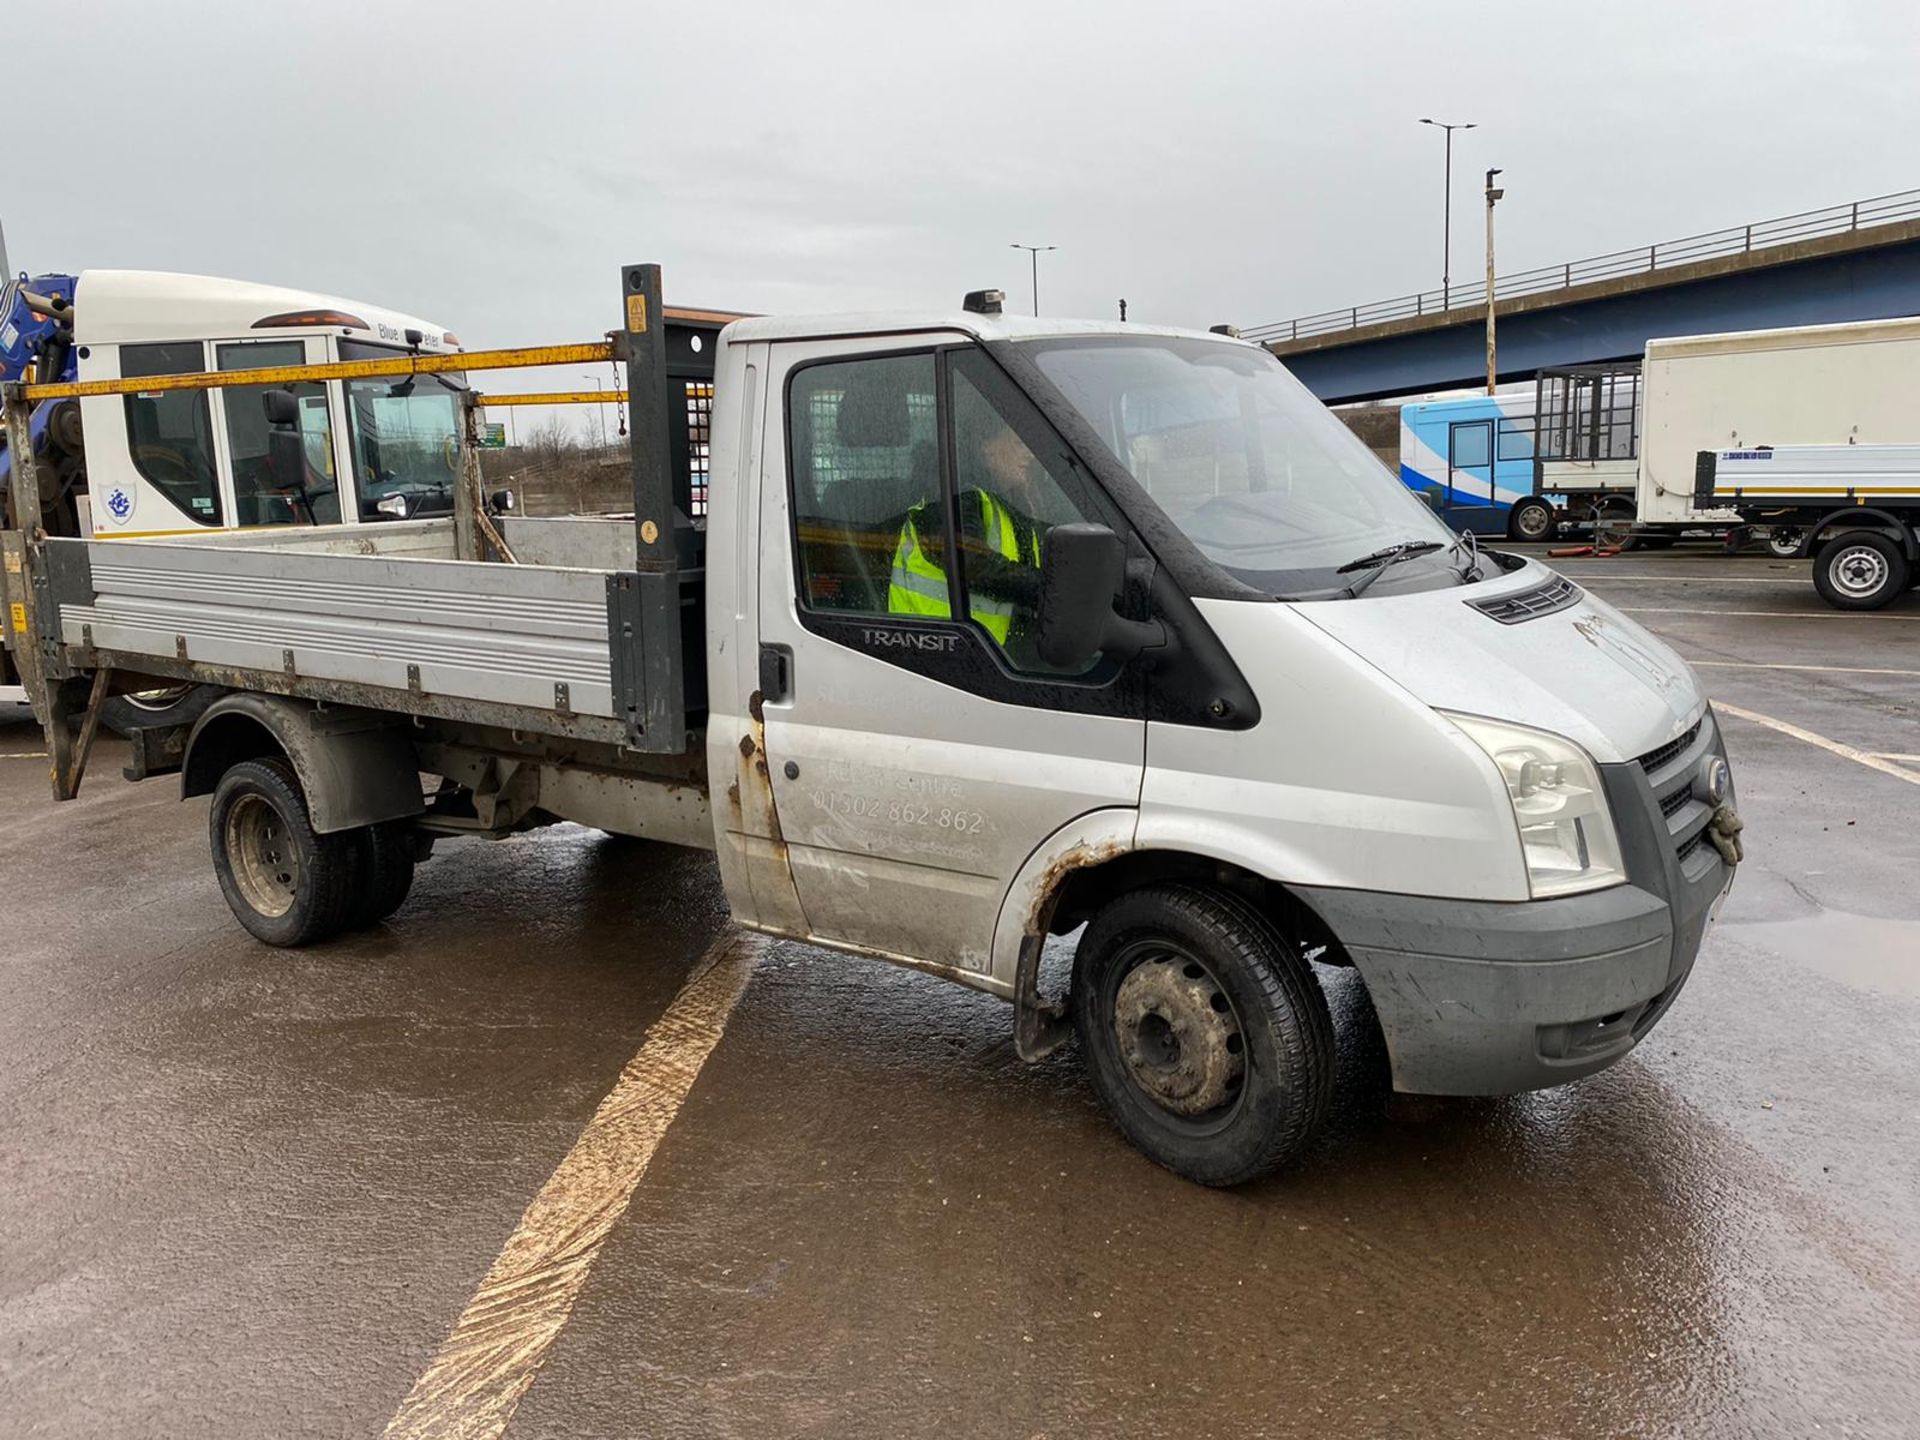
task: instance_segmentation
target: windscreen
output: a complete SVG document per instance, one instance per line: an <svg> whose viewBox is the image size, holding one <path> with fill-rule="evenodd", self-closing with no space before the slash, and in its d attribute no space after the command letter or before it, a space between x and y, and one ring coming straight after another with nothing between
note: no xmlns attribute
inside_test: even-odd
<svg viewBox="0 0 1920 1440"><path fill-rule="evenodd" d="M361 515L364 520L402 519L449 513L460 464L459 442L461 375L452 374L349 380L346 385L346 400ZM341 352L346 359L390 359L401 352L343 341Z"/></svg>
<svg viewBox="0 0 1920 1440"><path fill-rule="evenodd" d="M1185 338L1141 336L1027 342L1041 371L1101 437L1132 476L1201 552L1243 583L1286 599L1340 592L1352 577L1339 569L1384 547L1413 542L1452 543L1453 534L1272 356L1244 345ZM1443 556L1398 568L1395 581L1431 580Z"/></svg>

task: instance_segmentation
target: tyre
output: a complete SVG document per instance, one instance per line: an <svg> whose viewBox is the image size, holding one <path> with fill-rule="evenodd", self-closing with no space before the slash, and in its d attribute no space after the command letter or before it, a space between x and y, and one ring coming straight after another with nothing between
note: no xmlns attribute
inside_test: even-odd
<svg viewBox="0 0 1920 1440"><path fill-rule="evenodd" d="M1635 519L1635 509L1631 502L1620 503L1616 502L1596 506L1593 515L1593 542L1596 550L1626 551L1635 547L1636 539L1633 530Z"/></svg>
<svg viewBox="0 0 1920 1440"><path fill-rule="evenodd" d="M1092 920L1076 952L1071 990L1076 1031L1097 1092L1116 1127L1148 1157L1185 1178L1213 1187L1240 1184L1270 1173L1298 1154L1326 1116L1333 1072L1333 1029L1325 999L1306 961L1265 915L1234 894L1175 883L1143 889L1118 897Z"/></svg>
<svg viewBox="0 0 1920 1440"><path fill-rule="evenodd" d="M161 728L193 724L224 691L214 686L178 685L112 696L104 704L101 722L114 733L125 736L134 728Z"/></svg>
<svg viewBox="0 0 1920 1440"><path fill-rule="evenodd" d="M354 845L354 876L351 889L351 915L346 928L356 930L376 924L393 914L406 899L413 881L415 864L411 836L398 824L382 822L349 833Z"/></svg>
<svg viewBox="0 0 1920 1440"><path fill-rule="evenodd" d="M1864 611L1882 608L1909 588L1911 567L1897 539L1882 532L1859 530L1846 532L1826 542L1814 560L1812 576L1816 590L1827 603L1838 609Z"/></svg>
<svg viewBox="0 0 1920 1440"><path fill-rule="evenodd" d="M1549 538L1555 526L1554 508L1539 497L1527 497L1516 502L1510 509L1507 522L1507 538L1518 541L1541 541Z"/></svg>
<svg viewBox="0 0 1920 1440"><path fill-rule="evenodd" d="M351 920L356 840L351 834L320 835L313 830L306 800L289 765L275 758L238 762L227 771L215 789L210 814L210 842L216 874L228 905L244 928L267 944L285 947L304 945L339 932Z"/></svg>
<svg viewBox="0 0 1920 1440"><path fill-rule="evenodd" d="M1800 529L1792 527L1774 527L1769 530L1766 542L1766 546L1770 553L1778 558L1795 559L1800 553L1804 534Z"/></svg>

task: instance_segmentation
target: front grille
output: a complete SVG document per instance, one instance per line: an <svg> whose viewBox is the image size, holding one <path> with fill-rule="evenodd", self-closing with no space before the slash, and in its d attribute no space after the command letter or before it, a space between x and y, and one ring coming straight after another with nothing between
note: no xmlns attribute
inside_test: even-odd
<svg viewBox="0 0 1920 1440"><path fill-rule="evenodd" d="M1692 727L1675 739L1639 757L1637 762L1649 774L1655 773L1690 747L1698 737L1703 722L1696 722Z"/></svg>
<svg viewBox="0 0 1920 1440"><path fill-rule="evenodd" d="M1638 757L1637 762L1648 780L1679 864L1684 868L1708 840L1707 831L1711 818L1711 805L1703 789L1697 791L1696 782L1709 755L1716 753L1704 717L1676 738Z"/></svg>
<svg viewBox="0 0 1920 1440"><path fill-rule="evenodd" d="M1464 602L1502 624L1515 624L1569 607L1583 597L1582 589L1564 577L1555 576L1540 585L1508 595Z"/></svg>

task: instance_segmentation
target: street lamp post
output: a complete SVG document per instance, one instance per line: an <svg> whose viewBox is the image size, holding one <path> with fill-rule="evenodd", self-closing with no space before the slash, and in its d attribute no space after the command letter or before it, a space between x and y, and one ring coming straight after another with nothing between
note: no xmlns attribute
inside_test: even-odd
<svg viewBox="0 0 1920 1440"><path fill-rule="evenodd" d="M1451 144L1453 131L1477 128L1475 122L1451 123L1423 117L1419 123L1442 128L1445 133L1445 161L1443 203L1443 309L1450 307L1450 250Z"/></svg>
<svg viewBox="0 0 1920 1440"><path fill-rule="evenodd" d="M1029 251L1031 262L1033 315L1038 317L1037 261L1038 253L1055 250L1058 246L1050 245L1038 246L1026 245L1015 242L1009 247Z"/></svg>
<svg viewBox="0 0 1920 1440"><path fill-rule="evenodd" d="M1504 189L1494 185L1494 177L1504 172L1497 168L1486 170L1485 187L1486 231L1485 318L1487 394L1494 395L1496 388L1495 279L1494 218L1494 206L1504 195Z"/></svg>

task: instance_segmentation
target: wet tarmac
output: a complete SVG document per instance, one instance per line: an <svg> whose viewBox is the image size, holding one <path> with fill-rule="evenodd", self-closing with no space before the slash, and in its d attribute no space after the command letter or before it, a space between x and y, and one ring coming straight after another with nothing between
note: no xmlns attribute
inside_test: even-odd
<svg viewBox="0 0 1920 1440"><path fill-rule="evenodd" d="M1478 1102L1391 1096L1365 991L1346 972L1324 971L1342 1046L1336 1117L1303 1164L1255 1188L1210 1193L1157 1170L1110 1131L1069 1052L1034 1068L1013 1057L1005 1006L930 978L786 944L767 950L609 1236L507 1431L510 1436L1914 1435L1920 1419L1920 785L1757 720L1727 717L1751 856L1685 994L1644 1046L1612 1071L1555 1092ZM443 847L396 918L371 932L295 954L260 948L229 919L205 861L205 801L180 804L167 781L125 786L105 746L79 801L56 809L44 789L34 731L0 713L0 1370L0 1435L379 1435L725 920L705 859L576 829ZM1875 617L1838 617L1813 598L1803 564L1684 550L1564 566L1674 642L1725 704L1920 774L1920 594Z"/></svg>

